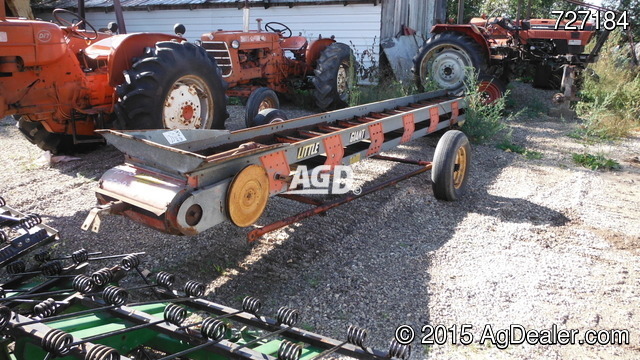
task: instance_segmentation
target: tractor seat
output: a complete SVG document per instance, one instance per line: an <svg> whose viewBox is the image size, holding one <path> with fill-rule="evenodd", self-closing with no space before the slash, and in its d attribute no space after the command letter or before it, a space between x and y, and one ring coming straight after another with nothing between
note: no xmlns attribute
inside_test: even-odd
<svg viewBox="0 0 640 360"><path fill-rule="evenodd" d="M306 38L302 36L295 36L293 37L292 37L281 40L280 45L282 50L297 51L304 50L308 44L308 42Z"/></svg>

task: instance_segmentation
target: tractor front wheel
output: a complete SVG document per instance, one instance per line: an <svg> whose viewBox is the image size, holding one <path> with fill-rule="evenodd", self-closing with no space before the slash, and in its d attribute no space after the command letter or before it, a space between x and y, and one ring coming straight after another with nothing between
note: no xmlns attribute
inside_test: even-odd
<svg viewBox="0 0 640 360"><path fill-rule="evenodd" d="M264 87L260 87L251 93L247 101L245 108L245 125L248 127L252 127L263 124L258 124L254 121L256 117L261 111L272 108L273 109L278 109L280 105L277 94L271 89Z"/></svg>
<svg viewBox="0 0 640 360"><path fill-rule="evenodd" d="M456 94L461 93L465 86L466 68L473 67L478 74L485 70L486 62L482 47L470 37L456 32L445 32L434 35L419 49L418 54L413 60L414 64L413 70L417 87L422 91L433 85Z"/></svg>
<svg viewBox="0 0 640 360"><path fill-rule="evenodd" d="M468 139L464 133L458 130L450 130L444 134L438 142L436 148L434 155L432 171L432 186L435 197L440 200L453 201L458 200L463 193L468 179L468 175L471 163L471 149Z"/></svg>
<svg viewBox="0 0 640 360"><path fill-rule="evenodd" d="M317 62L312 81L315 88L313 93L317 106L323 110L330 110L344 107L348 105L349 97L349 90L352 84L354 75L353 67L355 62L351 48L347 45L342 43L333 43L326 48L321 54Z"/></svg>
<svg viewBox="0 0 640 360"><path fill-rule="evenodd" d="M482 97L482 102L485 104L491 104L495 103L498 99L502 98L506 92L506 85L499 79L495 77L486 75L484 76L480 76L478 80L478 91Z"/></svg>
<svg viewBox="0 0 640 360"><path fill-rule="evenodd" d="M116 107L119 116L124 118L126 129L157 129L161 128L176 129L223 129L225 121L228 116L226 109L225 86L219 69L214 59L210 58L202 47L186 42L158 42L154 49L148 48L145 57L135 63L130 70L125 71L125 83L116 88L120 100Z"/></svg>

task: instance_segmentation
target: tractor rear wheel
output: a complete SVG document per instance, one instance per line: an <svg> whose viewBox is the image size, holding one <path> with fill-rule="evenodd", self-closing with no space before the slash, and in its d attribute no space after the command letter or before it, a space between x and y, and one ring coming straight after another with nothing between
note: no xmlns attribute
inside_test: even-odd
<svg viewBox="0 0 640 360"><path fill-rule="evenodd" d="M245 108L245 125L248 127L253 127L262 124L256 124L254 121L256 117L261 111L272 108L277 110L280 106L278 96L273 90L265 87L260 87L251 93L247 101Z"/></svg>
<svg viewBox="0 0 640 360"><path fill-rule="evenodd" d="M418 51L418 55L413 59L414 65L413 70L417 87L420 91L424 91L431 82L441 88L457 94L462 93L465 86L466 68L471 67L475 68L477 74L484 72L486 65L486 60L481 46L470 37L456 32L444 32L435 35L427 41Z"/></svg>
<svg viewBox="0 0 640 360"><path fill-rule="evenodd" d="M342 43L333 43L323 50L317 62L312 81L315 89L313 93L317 106L323 110L330 110L344 107L348 105L349 97L349 91L353 81L354 73L353 69L355 62L351 48L347 45Z"/></svg>
<svg viewBox="0 0 640 360"><path fill-rule="evenodd" d="M468 174L471 163L471 151L469 141L465 134L458 130L450 130L445 133L438 142L435 150L431 175L432 179L432 186L435 197L440 200L453 201L458 200L463 193L468 179Z"/></svg>
<svg viewBox="0 0 640 360"><path fill-rule="evenodd" d="M147 49L145 57L133 64L130 70L125 71L125 83L118 86L116 90L120 100L116 107L119 116L124 117L125 127L129 129L157 129L161 128L176 129L223 129L228 114L226 110L225 83L222 79L220 71L214 59L210 58L202 47L186 42L179 43L167 41L157 43L154 49Z"/></svg>

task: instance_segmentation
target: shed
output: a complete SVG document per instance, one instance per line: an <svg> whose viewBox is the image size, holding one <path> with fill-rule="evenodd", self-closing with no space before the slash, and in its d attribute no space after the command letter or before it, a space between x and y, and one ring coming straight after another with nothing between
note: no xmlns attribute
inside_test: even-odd
<svg viewBox="0 0 640 360"><path fill-rule="evenodd" d="M336 40L351 45L357 55L366 54L362 58L364 67L379 64L380 42L400 34L403 25L408 26L424 36L437 19L444 17L444 6L447 0L324 0L249 0L251 9L250 22L252 30L256 28L256 19L261 18L266 22L274 21L283 23L290 27L294 34L300 34L311 39L319 36L328 37L334 35ZM244 1L230 0L121 0L127 32L171 32L175 23L183 23L187 30L184 36L192 41L200 38L201 34L217 30L236 30L242 28L242 22ZM115 21L115 14L113 10L113 0L85 0L86 19L97 28L105 28L109 22ZM37 18L51 19L51 11L55 8L64 8L74 10L78 5L78 0L36 0L31 3Z"/></svg>

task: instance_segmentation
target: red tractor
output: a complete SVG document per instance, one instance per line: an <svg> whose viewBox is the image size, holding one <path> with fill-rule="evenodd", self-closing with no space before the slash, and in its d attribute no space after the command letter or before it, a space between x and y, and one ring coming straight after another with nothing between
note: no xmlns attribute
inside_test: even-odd
<svg viewBox="0 0 640 360"><path fill-rule="evenodd" d="M99 32L82 17L66 10L57 9L52 13L58 24L42 21L6 17L4 1L0 0L0 117L11 115L19 119L18 125L22 133L31 141L43 149L55 152L71 151L80 143L102 141L93 131L97 128L116 128L139 129L162 128L223 128L227 114L226 110L225 85L215 62L202 47L186 42L182 36L156 33L144 33L115 35Z"/></svg>
<svg viewBox="0 0 640 360"><path fill-rule="evenodd" d="M261 116L256 119L256 115L267 108L279 108L279 100L277 94L292 95L296 89L311 88L317 105L322 110L341 108L348 104L349 88L353 73L351 69L354 63L352 51L348 45L336 42L333 38L319 38L310 42L304 36L293 36L290 28L279 22L267 22L263 31L261 24L262 19L257 19L257 30L248 30L248 7L245 14L245 29L241 31L219 31L203 34L201 38L201 44L216 61L222 72L222 76L229 84L227 95L246 99L246 111L245 120L247 127L258 125L271 121L273 116L284 116L278 112L270 112L267 117Z"/></svg>
<svg viewBox="0 0 640 360"><path fill-rule="evenodd" d="M585 46L596 36L596 28L589 22L583 25L579 20L572 24L581 30L564 29L568 21L553 19L512 20L505 16L497 17L473 18L469 24L439 24L434 26L431 31L433 35L419 50L414 60L414 73L418 87L422 88L429 82L434 82L438 86L452 92L463 92L466 68L471 67L476 69L481 90L487 95L487 101L491 102L503 95L509 79L532 73L535 86L556 88L573 86L574 70L583 70L587 64L596 61L598 53L606 40L608 32L599 37L598 42L590 53L585 53Z"/></svg>

